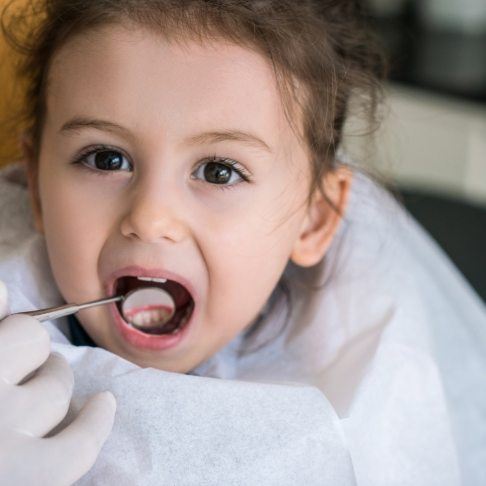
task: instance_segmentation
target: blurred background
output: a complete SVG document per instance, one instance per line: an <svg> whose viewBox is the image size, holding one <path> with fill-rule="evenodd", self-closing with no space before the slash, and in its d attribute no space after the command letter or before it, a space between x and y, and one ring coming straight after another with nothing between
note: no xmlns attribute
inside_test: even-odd
<svg viewBox="0 0 486 486"><path fill-rule="evenodd" d="M363 128L358 120L351 119L346 127L345 149L364 166L373 168L397 185L405 206L437 241L481 296L486 301L486 0L355 0L360 3L388 56L390 64L390 80L386 87L388 97L383 112L383 122L380 129L371 135L363 136ZM0 166L19 157L17 137L19 122L11 118L19 105L22 88L13 73L16 58L8 48L4 40L0 40ZM21 7L26 1L19 0L16 4ZM0 0L1 9L8 0Z"/></svg>
<svg viewBox="0 0 486 486"><path fill-rule="evenodd" d="M346 148L357 160L365 160L365 165L373 167L397 184L406 207L437 241L481 296L486 301L486 0L360 0L370 21L388 56L390 67L390 81L387 86L388 100L383 112L383 124L377 132L369 136L357 136L360 132L359 122L351 120L347 127Z"/></svg>

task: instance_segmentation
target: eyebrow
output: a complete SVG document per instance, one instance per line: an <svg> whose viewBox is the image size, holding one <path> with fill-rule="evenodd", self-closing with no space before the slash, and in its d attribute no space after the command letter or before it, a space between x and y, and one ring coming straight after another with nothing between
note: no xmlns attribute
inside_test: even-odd
<svg viewBox="0 0 486 486"><path fill-rule="evenodd" d="M131 135L130 131L124 127L112 122L104 120L98 119L94 119L82 117L75 117L70 120L63 124L63 125L59 131L61 133L72 132L77 131L84 128L90 128L125 135Z"/></svg>
<svg viewBox="0 0 486 486"><path fill-rule="evenodd" d="M266 151L271 153L272 151L268 144L263 140L257 136L251 133L238 130L214 130L189 137L184 142L189 145L196 145L208 143L216 143L226 141L237 141ZM126 136L128 137L132 136L130 130L118 124L105 120L82 117L75 117L63 124L59 131L61 133L77 132L81 129L89 128L108 132Z"/></svg>

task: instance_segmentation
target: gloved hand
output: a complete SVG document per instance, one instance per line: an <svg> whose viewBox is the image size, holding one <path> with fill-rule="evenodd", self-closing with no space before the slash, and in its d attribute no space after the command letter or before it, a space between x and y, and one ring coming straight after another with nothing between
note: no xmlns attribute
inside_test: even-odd
<svg viewBox="0 0 486 486"><path fill-rule="evenodd" d="M65 417L69 407L73 385L73 373L66 360L59 354L50 353L50 339L46 330L35 318L24 315L13 315L0 321L0 485L18 486L47 485L52 486L72 484L91 468L112 428L116 406L114 396L109 391L91 397L79 414L69 426L47 438L44 437ZM0 280L0 320L7 314L7 289Z"/></svg>

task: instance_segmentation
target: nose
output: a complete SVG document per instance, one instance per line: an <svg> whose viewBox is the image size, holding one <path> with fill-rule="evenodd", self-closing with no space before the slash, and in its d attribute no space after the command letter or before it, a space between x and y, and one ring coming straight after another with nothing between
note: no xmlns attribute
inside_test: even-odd
<svg viewBox="0 0 486 486"><path fill-rule="evenodd" d="M177 212L180 211L180 200L173 191L164 190L160 185L150 187L146 186L137 188L136 192L131 199L128 210L122 219L120 228L122 235L129 239L141 241L147 243L154 243L166 240L174 242L179 242L185 239L188 234L188 229L186 224L177 216Z"/></svg>

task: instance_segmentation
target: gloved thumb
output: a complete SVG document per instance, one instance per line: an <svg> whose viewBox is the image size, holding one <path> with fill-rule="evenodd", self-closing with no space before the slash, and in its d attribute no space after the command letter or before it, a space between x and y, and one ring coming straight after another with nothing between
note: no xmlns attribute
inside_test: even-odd
<svg viewBox="0 0 486 486"><path fill-rule="evenodd" d="M8 291L6 285L0 279L0 319L2 319L7 315L9 310L8 303Z"/></svg>

